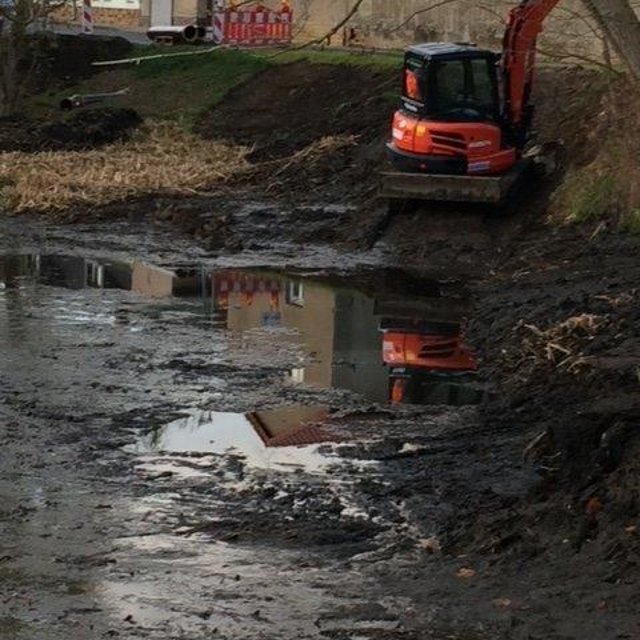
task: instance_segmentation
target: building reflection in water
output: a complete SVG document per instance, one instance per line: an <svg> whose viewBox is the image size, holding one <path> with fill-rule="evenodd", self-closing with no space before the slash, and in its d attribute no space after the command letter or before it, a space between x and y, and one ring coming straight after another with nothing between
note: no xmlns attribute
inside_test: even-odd
<svg viewBox="0 0 640 640"><path fill-rule="evenodd" d="M259 349L263 355L268 342L294 342L302 348L304 359L288 372L288 382L326 389L333 388L347 389L380 403L470 404L481 401L482 393L474 381L477 369L476 359L464 340L464 329L469 310L468 300L458 292L451 296L446 286L434 281L415 280L406 274L387 272L351 275L347 277L305 276L255 270L206 270L200 267L164 267L140 261L120 262L71 256L21 255L0 258L0 281L4 288L17 288L32 283L78 289L87 287L127 289L150 298L184 297L201 299L213 323L242 338L245 349Z"/></svg>
<svg viewBox="0 0 640 640"><path fill-rule="evenodd" d="M293 405L275 409L241 413L231 413L204 411L192 411L188 415L163 426L151 433L143 436L134 444L127 447L127 451L139 455L163 453L169 454L192 453L209 453L223 455L229 452L235 452L241 455L249 466L267 468L291 466L303 467L311 471L323 469L333 461L332 456L316 447L308 447L324 443L337 442L341 439L325 426L329 413L328 407Z"/></svg>

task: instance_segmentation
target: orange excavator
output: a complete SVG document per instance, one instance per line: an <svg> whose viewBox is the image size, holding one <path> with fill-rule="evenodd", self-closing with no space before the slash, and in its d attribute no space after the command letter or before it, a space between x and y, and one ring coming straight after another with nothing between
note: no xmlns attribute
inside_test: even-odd
<svg viewBox="0 0 640 640"><path fill-rule="evenodd" d="M488 202L499 202L512 190L528 164L522 160L522 152L529 138L533 112L531 98L537 38L542 29L543 21L559 0L523 0L511 10L504 37L502 53L496 53L467 44L431 43L411 46L405 52L401 106L393 117L392 134L386 148L395 171L383 173L382 195L391 198Z"/></svg>

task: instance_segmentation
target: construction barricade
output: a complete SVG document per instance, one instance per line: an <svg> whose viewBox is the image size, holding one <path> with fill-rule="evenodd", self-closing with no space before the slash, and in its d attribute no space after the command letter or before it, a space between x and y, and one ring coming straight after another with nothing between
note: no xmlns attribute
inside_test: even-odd
<svg viewBox="0 0 640 640"><path fill-rule="evenodd" d="M288 3L284 2L280 10L272 10L258 3L236 9L232 7L215 10L213 17L213 40L218 44L226 44L249 47L254 46L287 45L291 43L292 37L293 14Z"/></svg>

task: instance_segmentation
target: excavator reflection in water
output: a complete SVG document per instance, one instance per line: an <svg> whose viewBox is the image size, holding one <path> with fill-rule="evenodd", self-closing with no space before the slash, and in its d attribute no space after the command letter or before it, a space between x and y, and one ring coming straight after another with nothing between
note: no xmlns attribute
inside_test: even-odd
<svg viewBox="0 0 640 640"><path fill-rule="evenodd" d="M287 383L327 389L347 389L380 403L465 404L478 401L481 394L473 384L477 361L462 339L467 307L465 296L450 285L416 279L399 272L351 273L348 277L295 275L253 270L211 270L197 266L153 265L142 262L43 254L0 256L0 323L9 326L31 300L55 299L54 314L45 318L73 325L77 332L92 318L101 318L102 331L113 327L115 340L122 325L130 326L133 301L158 308L157 321L162 322L164 312L178 311L204 319L206 336L224 343L225 357L236 358L236 348L244 351L242 370L269 365L271 349L277 356L283 342L296 347L279 360L288 365L298 352L301 360L288 372ZM346 437L325 406L310 406L306 404L283 407L258 407L246 413L227 413L186 408L184 416L142 437L128 449L135 454L200 452L224 455L231 450L242 456L248 465L264 468L321 472L336 461L330 445ZM133 296L82 294L85 289L132 291ZM181 464L162 454L157 464L177 465ZM13 331L11 339L20 341L22 333ZM73 290L68 295L59 293L59 289ZM194 473L192 465L184 473Z"/></svg>
<svg viewBox="0 0 640 640"><path fill-rule="evenodd" d="M475 381L478 361L464 342L463 332L467 301L459 295L447 298L446 286L431 282L414 282L405 293L398 294L398 282L386 282L383 274L371 274L355 284L350 280L325 280L263 272L223 271L212 274L211 287L215 313L231 331L244 336L243 345L253 330L278 328L294 330L299 337L304 351L304 364L290 371L289 382L325 388L347 388L378 402L461 405L478 403L484 394ZM256 340L277 342L279 334L272 332L252 337ZM290 331L280 337L291 341Z"/></svg>
<svg viewBox="0 0 640 640"><path fill-rule="evenodd" d="M383 359L389 370L390 388L390 401L395 404L405 402L416 404L443 404L452 405L473 404L480 401L483 393L473 385L477 367L476 357L463 342L460 323L404 322L400 319L384 319L382 326L384 332L383 343Z"/></svg>

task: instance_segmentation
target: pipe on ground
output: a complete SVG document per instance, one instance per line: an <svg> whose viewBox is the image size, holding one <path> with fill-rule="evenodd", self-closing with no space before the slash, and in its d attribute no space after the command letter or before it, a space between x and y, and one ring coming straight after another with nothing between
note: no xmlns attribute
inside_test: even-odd
<svg viewBox="0 0 640 640"><path fill-rule="evenodd" d="M59 105L60 109L64 111L70 111L74 109L104 102L108 100L122 96L128 93L128 88L116 92L95 94L76 94L62 99Z"/></svg>
<svg viewBox="0 0 640 640"><path fill-rule="evenodd" d="M199 38L199 28L194 25L189 25L179 26L160 26L150 27L147 31L147 37L153 41L171 40L174 42L195 43Z"/></svg>

